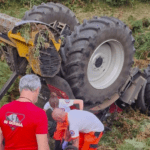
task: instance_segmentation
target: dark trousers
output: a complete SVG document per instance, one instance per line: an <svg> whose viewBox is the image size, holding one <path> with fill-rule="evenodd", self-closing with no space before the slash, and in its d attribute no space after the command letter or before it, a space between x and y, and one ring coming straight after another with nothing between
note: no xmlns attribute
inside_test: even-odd
<svg viewBox="0 0 150 150"><path fill-rule="evenodd" d="M61 140L55 140L55 150L64 150L62 149Z"/></svg>

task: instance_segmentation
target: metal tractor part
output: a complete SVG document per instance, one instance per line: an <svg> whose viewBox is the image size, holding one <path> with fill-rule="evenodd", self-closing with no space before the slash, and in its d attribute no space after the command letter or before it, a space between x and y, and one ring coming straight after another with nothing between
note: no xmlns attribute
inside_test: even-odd
<svg viewBox="0 0 150 150"><path fill-rule="evenodd" d="M60 48L61 44L60 34L54 28L47 24L37 21L22 21L18 22L12 22L16 24L15 25L12 29L12 25L7 27L8 34L6 34L3 31L5 24L1 24L3 25L1 28L0 32L2 33L1 36L0 41L4 43L5 43L5 45L2 50L7 55L10 60L11 58L10 65L14 67L12 67L13 74L3 88L0 93L1 97L0 98L2 98L2 97L20 73L25 73L27 64L27 60L30 65L35 73L43 77L54 77L60 70L61 62L61 58L58 52ZM62 26L65 27L61 30L62 34L66 26ZM7 25L7 18L5 21ZM12 19L10 20L14 20L16 19ZM22 36L26 35L26 37ZM11 18L10 16L9 19Z"/></svg>
<svg viewBox="0 0 150 150"><path fill-rule="evenodd" d="M59 52L60 46L62 47L65 43L66 36L71 34L70 27L72 31L75 25L79 24L79 22L72 11L59 3L55 4L51 2L46 4L43 3L39 6L34 6L33 9L25 13L23 20L27 21L22 21L4 14L0 14L0 42L3 42L5 46L2 47L3 52L5 53L5 57L10 68L14 73L9 80L2 89L0 93L0 100L6 92L19 74L21 72L16 68L19 68L20 62L21 60L25 59L27 66L27 60L31 67L32 67L33 73L37 74L42 77L54 77L61 69L61 74L63 74L61 63L61 58L64 54ZM21 74L24 74L26 70L25 67ZM60 53L62 54L60 58ZM45 21L41 20L44 19Z"/></svg>
<svg viewBox="0 0 150 150"><path fill-rule="evenodd" d="M131 30L121 21L112 17L100 17L102 18L94 17L89 20L84 20L81 26L74 13L68 8L60 4L51 2L46 4L44 3L38 6L34 6L31 10L27 11L22 21L4 14L0 14L0 42L4 43L2 47L2 50L5 55L8 64L13 72L13 74L0 92L0 99L1 99L19 74L25 74L27 63L32 67L32 72L40 76L43 81L42 84L45 94L40 93L40 97L45 99L44 103L48 100L48 96L51 91L50 85L62 90L68 95L68 98L84 99L85 110L86 109L98 114L105 110L118 99L130 105L139 98L139 93L144 87L146 84L146 94L149 90L149 86L145 83L149 78L149 74L146 78L138 69L131 69L133 62L133 56L135 52L134 41ZM146 105L149 100L146 96Z"/></svg>

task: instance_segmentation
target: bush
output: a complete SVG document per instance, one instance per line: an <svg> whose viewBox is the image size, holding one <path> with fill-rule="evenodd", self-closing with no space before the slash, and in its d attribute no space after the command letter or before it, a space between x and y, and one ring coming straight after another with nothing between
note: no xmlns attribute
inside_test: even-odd
<svg viewBox="0 0 150 150"><path fill-rule="evenodd" d="M135 56L139 59L147 59L148 55L150 52L150 32L146 32L148 33L137 33L135 36L135 44L136 52Z"/></svg>
<svg viewBox="0 0 150 150"><path fill-rule="evenodd" d="M134 0L105 0L105 2L113 6L118 6L125 5L129 5L133 4Z"/></svg>
<svg viewBox="0 0 150 150"><path fill-rule="evenodd" d="M139 20L131 22L131 29L133 33L139 32L143 32L143 25L142 20Z"/></svg>
<svg viewBox="0 0 150 150"><path fill-rule="evenodd" d="M143 19L145 20L136 20L136 18L134 18L131 14L128 18L129 26L133 33L142 32L143 32L143 24L146 25L148 24L146 18Z"/></svg>
<svg viewBox="0 0 150 150"><path fill-rule="evenodd" d="M140 20L136 20L131 14L128 18L129 25L128 23L128 25L131 30L132 30L134 38L135 38L135 45L136 51L135 55L137 59L147 59L147 58L150 54L149 55L150 51L150 31L149 33L150 20L148 18L144 18Z"/></svg>
<svg viewBox="0 0 150 150"><path fill-rule="evenodd" d="M150 20L146 18L143 18L142 21L143 27L149 27L150 23Z"/></svg>

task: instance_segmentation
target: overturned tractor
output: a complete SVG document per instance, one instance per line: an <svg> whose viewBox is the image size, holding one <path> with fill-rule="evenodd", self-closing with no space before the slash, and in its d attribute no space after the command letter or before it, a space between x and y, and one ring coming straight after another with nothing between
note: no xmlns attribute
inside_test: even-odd
<svg viewBox="0 0 150 150"><path fill-rule="evenodd" d="M123 105L127 104L131 105L136 104L141 111L150 115L150 72L150 65L143 74L138 68L132 68L133 60L133 56L135 52L134 43L134 39L131 31L126 24L116 18L110 17L94 17L89 20L84 20L82 24L80 24L74 13L64 5L50 2L46 4L44 3L38 6L34 6L32 9L26 12L22 20L11 17L4 14L0 14L0 43L3 43L2 49L2 53L4 53L7 62L13 72L11 77L1 90L0 95L0 99L1 99L18 76L25 74L27 65L30 64L33 73L37 74L41 79L42 85L42 89L39 98L40 100L38 105L41 107L48 101L50 92L55 91L59 97L68 98L76 98L84 100L85 109L93 112L100 118L106 115L109 106L118 100Z"/></svg>

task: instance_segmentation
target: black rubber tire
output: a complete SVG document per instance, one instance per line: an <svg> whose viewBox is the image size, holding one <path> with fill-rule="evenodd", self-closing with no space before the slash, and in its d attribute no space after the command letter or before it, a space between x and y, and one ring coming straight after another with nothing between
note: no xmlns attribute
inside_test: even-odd
<svg viewBox="0 0 150 150"><path fill-rule="evenodd" d="M32 6L34 7L30 10L26 12L25 11L25 15L22 20L35 20L40 21L45 23L49 23L48 24L53 22L57 20L58 21L66 24L69 25L69 26L72 31L74 30L74 26L79 25L79 22L75 15L70 9L65 6L62 5L62 4L50 2L48 3L42 3L41 5L37 6Z"/></svg>
<svg viewBox="0 0 150 150"><path fill-rule="evenodd" d="M66 74L66 79L70 85L75 96L77 98L83 99L86 103L87 102L93 103L98 102L102 103L105 99L109 99L116 93L120 93L120 89L126 81L129 75L129 71L133 62L133 56L135 52L134 43L134 39L131 31L124 23L117 19L112 17L103 17L99 18L95 17L92 19L88 20L84 20L83 24L75 27L75 31L70 34L72 35L67 37L66 42L64 49L66 56L65 66L63 68ZM96 89L89 83L87 75L87 68L90 57L97 46L109 39L114 39L120 42L122 45L124 49L125 59L123 66L123 67L119 76L113 84L106 88L100 90Z"/></svg>
<svg viewBox="0 0 150 150"><path fill-rule="evenodd" d="M137 108L141 110L141 112L146 114L150 116L150 63L147 68L144 70L146 79L147 79L147 82L145 86L143 86L138 96L138 98L136 102L136 104Z"/></svg>

